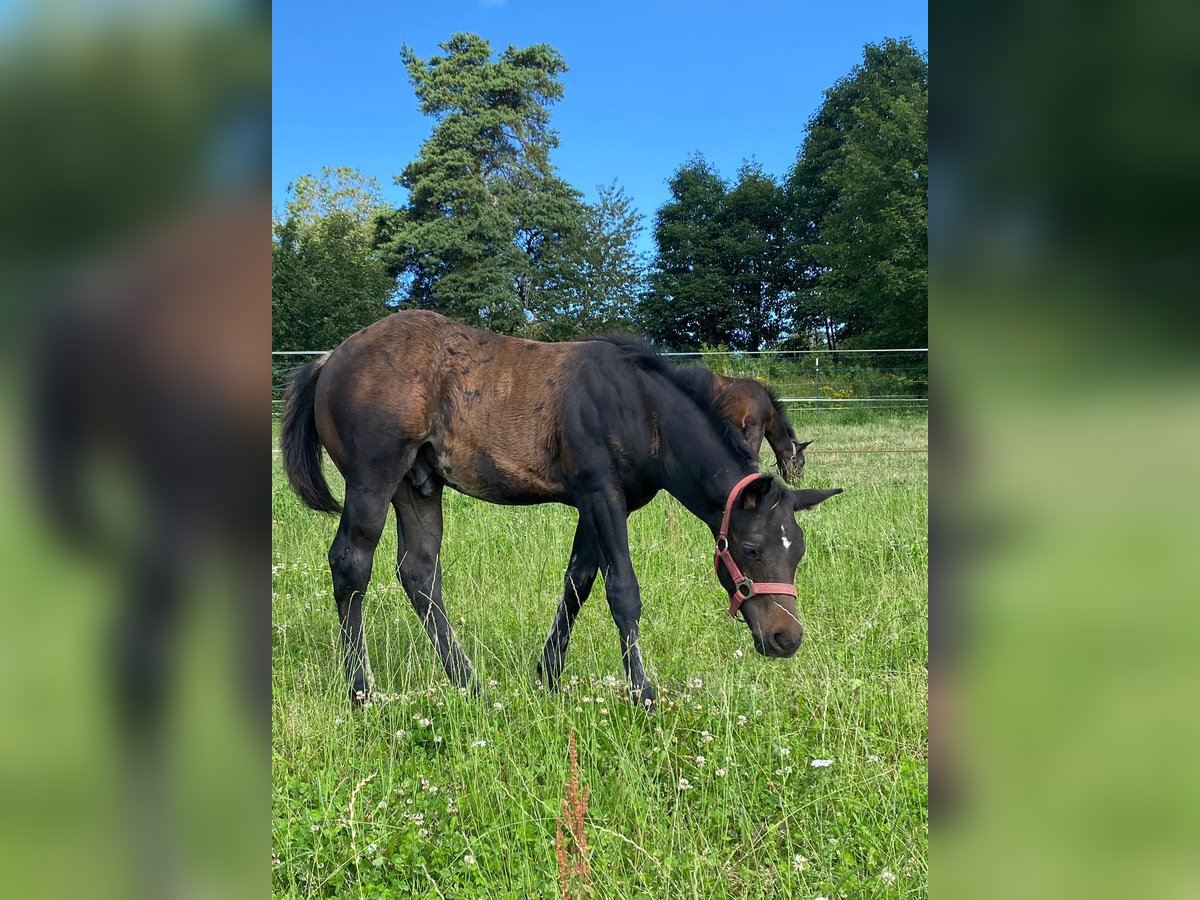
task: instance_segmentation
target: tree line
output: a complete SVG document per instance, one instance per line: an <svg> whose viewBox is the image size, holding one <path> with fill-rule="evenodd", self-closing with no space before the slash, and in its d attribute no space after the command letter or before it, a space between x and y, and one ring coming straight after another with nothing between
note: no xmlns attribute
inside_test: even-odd
<svg viewBox="0 0 1200 900"><path fill-rule="evenodd" d="M862 61L826 91L822 105L808 122L795 164L779 179L749 161L728 181L699 153L685 160L668 180L670 199L655 212L651 226L655 251L649 260L638 249L645 221L617 181L598 188L594 203L558 176L549 157L560 140L550 124L550 108L563 94L564 59L545 43L494 55L488 42L475 34L456 34L427 60L405 45L401 54L421 111L434 121L430 136L396 179L409 193L399 209L385 203L379 183L351 168L329 168L289 185L288 202L273 223L272 305L274 349L325 349L398 308L433 309L474 327L541 340L562 340L615 330L638 332L667 350L927 346L928 60L906 39L865 45Z"/></svg>

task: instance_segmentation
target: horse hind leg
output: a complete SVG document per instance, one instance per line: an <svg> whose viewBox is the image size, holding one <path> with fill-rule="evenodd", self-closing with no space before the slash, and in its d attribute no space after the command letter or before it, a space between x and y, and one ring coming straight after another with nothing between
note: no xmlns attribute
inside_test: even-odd
<svg viewBox="0 0 1200 900"><path fill-rule="evenodd" d="M448 620L443 604L440 553L443 528L442 503L442 485L414 470L403 481L392 499L397 519L397 575L451 682L461 688L477 690L472 667Z"/></svg>
<svg viewBox="0 0 1200 900"><path fill-rule="evenodd" d="M368 656L363 634L362 605L370 577L374 554L385 523L390 490L369 489L347 485L346 496L340 525L329 554L334 596L338 612L343 648L343 660L351 700L360 703L368 700L373 687Z"/></svg>

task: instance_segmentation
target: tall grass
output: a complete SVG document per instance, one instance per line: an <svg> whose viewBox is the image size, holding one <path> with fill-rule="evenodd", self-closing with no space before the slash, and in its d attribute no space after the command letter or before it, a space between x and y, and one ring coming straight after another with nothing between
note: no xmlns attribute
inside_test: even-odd
<svg viewBox="0 0 1200 900"><path fill-rule="evenodd" d="M586 820L592 894L602 898L920 896L926 895L927 463L923 454L813 455L805 472L810 487L843 487L847 492L800 516L809 548L796 577L805 643L790 661L755 655L746 627L726 617L726 601L711 571L711 535L665 494L630 519L630 541L643 595L642 644L649 671L660 688L660 711L648 716L626 700L616 635L599 582L575 627L561 693L549 696L534 680L533 667L557 605L575 521L574 511L557 505L510 509L446 493L443 588L451 620L488 691L487 701L466 699L449 686L396 578L394 529L384 531L366 604L366 630L380 702L355 710L346 701L326 555L337 520L309 511L287 489L276 453L273 496L273 737L274 885L280 896L557 897L555 838L568 766L568 732L576 731L581 778L591 787ZM816 448L924 447L924 418L856 416L845 423L815 416L795 423Z"/></svg>

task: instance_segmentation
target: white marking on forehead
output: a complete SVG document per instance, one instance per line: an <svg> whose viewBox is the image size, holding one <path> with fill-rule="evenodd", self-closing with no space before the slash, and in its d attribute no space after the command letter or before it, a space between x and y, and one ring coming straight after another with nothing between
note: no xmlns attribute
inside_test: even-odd
<svg viewBox="0 0 1200 900"><path fill-rule="evenodd" d="M790 548L791 542L787 539L786 534L785 526L781 525L782 543L785 550Z"/></svg>

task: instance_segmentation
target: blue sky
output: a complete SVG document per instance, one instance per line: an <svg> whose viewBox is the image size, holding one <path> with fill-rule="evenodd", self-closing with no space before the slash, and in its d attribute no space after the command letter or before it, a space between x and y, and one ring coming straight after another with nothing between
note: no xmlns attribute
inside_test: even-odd
<svg viewBox="0 0 1200 900"><path fill-rule="evenodd" d="M562 76L566 96L552 108L552 123L562 143L551 157L562 177L592 200L597 185L617 179L651 226L654 211L669 198L665 181L694 151L702 152L726 178L733 178L742 160L753 158L777 178L788 171L803 140L805 123L822 101L822 92L860 61L864 43L909 36L922 51L928 48L926 3L919 0L876 2L677 2L670 0L592 4L559 0L401 0L336 4L306 0L288 0L273 7L273 204L282 210L286 185L300 175L331 165L351 165L378 179L388 198L399 205L406 195L392 180L418 153L434 122L419 113L398 53L405 42L424 58L441 52L436 45L458 31L479 33L499 52L509 45L551 44L561 52L570 70Z"/></svg>

